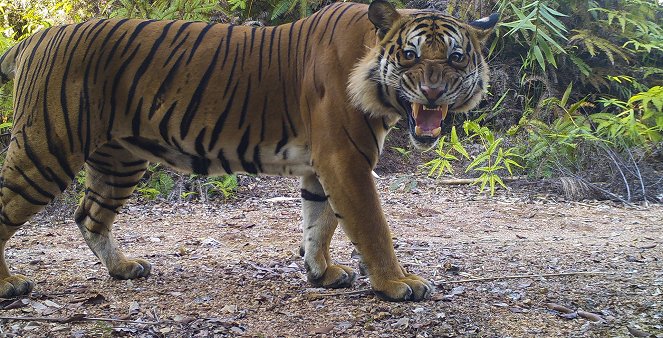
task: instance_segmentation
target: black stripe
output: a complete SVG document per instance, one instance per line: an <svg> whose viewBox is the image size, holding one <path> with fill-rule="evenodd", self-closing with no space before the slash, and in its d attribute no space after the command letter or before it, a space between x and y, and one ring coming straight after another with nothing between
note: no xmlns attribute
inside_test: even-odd
<svg viewBox="0 0 663 338"><path fill-rule="evenodd" d="M337 7L329 16L326 23L319 40L318 43L320 44L324 38L324 37L328 30L329 24L331 21L334 15L338 10L342 8L342 6L335 6Z"/></svg>
<svg viewBox="0 0 663 338"><path fill-rule="evenodd" d="M184 140L195 117L202 99L203 94L206 89L211 77L214 72L215 68L221 48L221 42L217 47L210 63L198 85L184 114L180 127L180 139Z"/></svg>
<svg viewBox="0 0 663 338"><path fill-rule="evenodd" d="M147 163L147 161L143 160L136 160L138 161L134 161L128 162L120 161L120 164L125 167L143 165Z"/></svg>
<svg viewBox="0 0 663 338"><path fill-rule="evenodd" d="M219 118L216 122L214 128L210 137L210 143L208 146L208 151L211 151L216 144L220 136L220 134L224 126L227 117L232 107L234 99L239 83L238 81L235 85L231 93L231 95L226 106L225 110L220 114Z"/></svg>
<svg viewBox="0 0 663 338"><path fill-rule="evenodd" d="M84 221L83 220L87 218L95 223L103 225L107 225L106 224L95 218L91 215L90 215L88 211L84 211L86 212L80 214L75 220L76 224L80 224ZM89 229L86 226L86 230L93 233L97 234L101 234L101 232L96 231Z"/></svg>
<svg viewBox="0 0 663 338"><path fill-rule="evenodd" d="M291 59L292 45L292 40L295 23L291 23L290 26L288 34L288 48L287 46L288 52L287 57L287 61L289 65L292 65Z"/></svg>
<svg viewBox="0 0 663 338"><path fill-rule="evenodd" d="M79 142L83 145L83 149L84 158L88 158L90 152L91 132L91 112L90 101L89 86L90 72L92 63L91 60L87 63L83 83L83 89L81 95L81 101L79 105L79 113L78 128ZM83 115L85 115L86 128L83 131ZM91 58L93 58L97 51L95 51ZM83 134L85 134L85 139L83 139ZM101 53L98 58L99 60L101 57Z"/></svg>
<svg viewBox="0 0 663 338"><path fill-rule="evenodd" d="M177 40L180 35L185 31L188 26L194 23L195 22L189 21L188 21L181 24L177 32L173 38L168 48L172 47ZM182 42L186 41L188 36L190 32L187 32L187 33L180 43L180 46Z"/></svg>
<svg viewBox="0 0 663 338"><path fill-rule="evenodd" d="M259 144L256 144L254 148L253 161L254 163L257 167L258 172L263 172L263 170L260 153L261 153L261 149Z"/></svg>
<svg viewBox="0 0 663 338"><path fill-rule="evenodd" d="M262 79L263 56L265 41L265 35L267 30L265 29L261 29L262 32L259 44L260 44L260 47L258 61L259 62L258 69L258 77L259 83Z"/></svg>
<svg viewBox="0 0 663 338"><path fill-rule="evenodd" d="M189 57L186 62L187 66L190 63L195 53L201 44L206 34L212 27L212 25L206 25L198 34L198 36L192 47L190 52Z"/></svg>
<svg viewBox="0 0 663 338"><path fill-rule="evenodd" d="M248 108L249 98L252 97L251 86L251 75L249 75L247 82L247 88L245 93L245 97L242 105L239 122L238 129L240 129L243 127L244 123L248 110Z"/></svg>
<svg viewBox="0 0 663 338"><path fill-rule="evenodd" d="M62 110L62 114L67 132L67 137L69 144L69 149L72 154L74 151L74 140L73 138L74 132L71 125L70 117L71 115L68 108L67 97L67 86L70 82L68 79L69 74L74 57L76 55L75 51L77 50L80 43L83 38L83 34L91 27L88 26L81 32L73 46L71 48L69 45L73 38L74 33L73 32L70 39L66 45L65 50L70 53L63 74L60 86L60 107ZM50 81L50 77L53 66L52 66L48 73L46 81ZM62 66L53 60L53 64L57 64L58 68ZM47 93L47 85L45 85L45 93ZM45 104L48 99L45 98L43 100Z"/></svg>
<svg viewBox="0 0 663 338"><path fill-rule="evenodd" d="M136 25L132 34L129 38L123 50L120 55L122 57L125 55L128 50L132 45L133 41L137 38L141 31L148 25L153 22L155 21L152 20L146 20L148 21L143 21Z"/></svg>
<svg viewBox="0 0 663 338"><path fill-rule="evenodd" d="M41 187L38 183L34 181L28 176L25 173L22 169L18 167L14 167L15 170L21 175L25 182L26 182L37 192L45 197L50 200L52 200L55 196Z"/></svg>
<svg viewBox="0 0 663 338"><path fill-rule="evenodd" d="M256 167L253 163L245 161L245 156L249 145L250 137L250 125L244 133L237 148L237 154L239 158L241 164L245 172L252 174L257 174L258 172Z"/></svg>
<svg viewBox="0 0 663 338"><path fill-rule="evenodd" d="M112 197L106 196L103 195L90 188L86 188L86 193L92 193L96 195L105 199L120 201L123 201L128 199L131 198L131 195L121 196Z"/></svg>
<svg viewBox="0 0 663 338"><path fill-rule="evenodd" d="M145 168L143 168L131 171L123 172L118 172L111 169L99 167L91 164L89 159L88 158L87 166L95 171L96 171L102 174L111 176L120 177L131 177L141 173L145 171Z"/></svg>
<svg viewBox="0 0 663 338"><path fill-rule="evenodd" d="M93 82L97 84L97 80L102 57L107 54L103 52L105 49L106 45L111 38L114 34L122 25L128 21L128 19L122 19L114 24L114 25L106 34L104 39L101 44L101 51L97 60L95 67L94 77ZM117 40L113 48L108 56L107 62L109 61L111 56L114 54L114 50L127 33L125 32L120 39Z"/></svg>
<svg viewBox="0 0 663 338"><path fill-rule="evenodd" d="M281 68L281 38L282 34L281 33L282 31L281 26L277 27L277 28L279 31L278 39L277 44L277 60L278 74L278 78L280 81L282 77Z"/></svg>
<svg viewBox="0 0 663 338"><path fill-rule="evenodd" d="M114 78L111 91L110 104L111 104L108 124L107 129L107 140L111 140L112 138L113 125L115 121L115 117L117 108L116 104L121 101L117 99L117 94L120 83L120 79L124 74L127 68L133 61L136 56L139 49L141 45L139 43L130 56L125 60L117 71Z"/></svg>
<svg viewBox="0 0 663 338"><path fill-rule="evenodd" d="M137 70L132 81L132 83L128 93L128 97L126 101L125 114L129 114L131 105L135 96L137 87L148 68L153 62L154 57L161 46L166 37L171 26L173 25L174 21L171 21L163 27L160 36L154 41L150 50L148 54L143 61ZM134 129L134 135L137 135L137 131Z"/></svg>
<svg viewBox="0 0 663 338"><path fill-rule="evenodd" d="M285 146L288 142L289 137L286 124L285 119L282 118L282 136L277 145L275 149L275 154L278 154L283 146Z"/></svg>
<svg viewBox="0 0 663 338"><path fill-rule="evenodd" d="M123 140L143 150L148 152L156 157L161 158L167 151L167 149L158 143L143 137L127 137L122 139Z"/></svg>
<svg viewBox="0 0 663 338"><path fill-rule="evenodd" d="M192 171L194 174L203 175L208 175L209 173L209 167L211 163L211 160L203 157L196 156L192 156L191 159L191 163Z"/></svg>
<svg viewBox="0 0 663 338"><path fill-rule="evenodd" d="M123 183L111 181L104 181L103 183L112 187L119 188L133 188L139 184L137 183L141 182L138 180L134 182L127 182ZM121 205L119 206L117 206L117 208L121 207Z"/></svg>
<svg viewBox="0 0 663 338"><path fill-rule="evenodd" d="M271 29L271 32L269 46L270 48L269 53L269 57L268 68L271 67L272 62L273 48L275 46L274 43L274 39L276 31L280 28L276 27Z"/></svg>
<svg viewBox="0 0 663 338"><path fill-rule="evenodd" d="M96 158L91 157L85 162L89 164L94 164L99 166L108 167L112 167L114 166L110 163L105 161L94 159ZM96 156L96 153L95 154Z"/></svg>
<svg viewBox="0 0 663 338"><path fill-rule="evenodd" d="M229 161L225 158L224 154L223 149L221 149L218 154L217 157L219 159L224 170L227 174L231 174L233 173L230 166Z"/></svg>
<svg viewBox="0 0 663 338"><path fill-rule="evenodd" d="M334 36L337 25L339 22L341 18L346 12L348 10L354 6L354 4L350 4L339 14L332 28L332 30L329 39L328 45L331 45L333 37Z"/></svg>
<svg viewBox="0 0 663 338"><path fill-rule="evenodd" d="M244 68L246 57L246 52L247 36L246 32L244 32L243 37L243 44L241 50L242 50L241 63L241 71L244 72ZM237 43L237 48L239 48L239 43Z"/></svg>
<svg viewBox="0 0 663 338"><path fill-rule="evenodd" d="M163 140L168 143L169 136L168 129L168 124L178 102L176 100L169 108L164 114L159 125L159 130Z"/></svg>
<svg viewBox="0 0 663 338"><path fill-rule="evenodd" d="M0 222L4 225L15 227L23 226L22 225L26 222L20 223L15 223L11 221L10 220L7 214L6 214L3 209L1 212L0 210Z"/></svg>
<svg viewBox="0 0 663 338"><path fill-rule="evenodd" d="M266 115L267 109L268 97L269 96L265 95L263 101L263 105L261 119L261 121L260 142L263 142L265 138L265 133Z"/></svg>
<svg viewBox="0 0 663 338"><path fill-rule="evenodd" d="M115 54L120 45L128 33L126 30L116 41L112 48L111 49L107 54L107 56L106 61L104 65L104 69L108 68L111 62L111 61L116 59ZM95 77L95 84L97 79Z"/></svg>
<svg viewBox="0 0 663 338"><path fill-rule="evenodd" d="M358 12L350 19L349 26L352 26L357 22L366 16L367 16L368 13L366 12ZM358 14L360 15L357 15Z"/></svg>
<svg viewBox="0 0 663 338"><path fill-rule="evenodd" d="M372 163L368 156L360 149L349 133L345 126L343 126L343 130L350 141L357 151L364 157L368 164L371 168L373 167Z"/></svg>
<svg viewBox="0 0 663 338"><path fill-rule="evenodd" d="M292 121L288 105L288 98L286 89L289 87L284 84L282 84L283 91L283 95L284 111L286 117L292 133L294 137L297 137L297 131Z"/></svg>
<svg viewBox="0 0 663 338"><path fill-rule="evenodd" d="M185 36L183 38L178 45L171 49L171 51L168 57L164 62L162 66L163 67L165 67L171 61L174 56L188 39L190 32L187 32ZM184 55L186 52L186 50L180 54L180 57Z"/></svg>
<svg viewBox="0 0 663 338"><path fill-rule="evenodd" d="M366 124L366 125L370 132L373 139L374 143L376 147L377 152L380 153L379 141L378 143L378 141L374 130L370 123L367 115L364 115L364 120Z"/></svg>
<svg viewBox="0 0 663 338"><path fill-rule="evenodd" d="M302 199L309 201L318 202L323 202L327 201L327 197L323 195L319 195L302 188L301 191L301 195Z"/></svg>
<svg viewBox="0 0 663 338"><path fill-rule="evenodd" d="M226 84L225 88L223 92L225 98L225 94L229 91L231 85L232 85L237 64L238 56L238 48L236 48L234 57L230 72L229 73L227 81L226 79ZM238 80L236 84L237 85L242 80Z"/></svg>
<svg viewBox="0 0 663 338"><path fill-rule="evenodd" d="M26 201L34 205L38 205L42 206L47 205L50 201L50 199L46 201L42 201L35 198L31 196L26 192L24 187L12 184L5 179L2 183L2 188L5 188L13 192L17 195L21 196Z"/></svg>
<svg viewBox="0 0 663 338"><path fill-rule="evenodd" d="M172 83L176 76L185 53L181 53L173 66L167 71L167 75L159 87L157 91L154 96L150 109L148 113L148 119L151 119L160 107L164 100L165 93L169 90Z"/></svg>
<svg viewBox="0 0 663 338"><path fill-rule="evenodd" d="M250 45L251 49L250 47L249 57L251 57L253 52L255 42L255 38L257 27L251 27L251 32Z"/></svg>
<svg viewBox="0 0 663 338"><path fill-rule="evenodd" d="M143 98L142 96L138 103L136 111L134 114L134 117L132 121L132 132L133 136L139 136L140 132L141 118L142 112Z"/></svg>
<svg viewBox="0 0 663 338"><path fill-rule="evenodd" d="M234 27L235 26L231 25L227 27L226 45L225 48L224 57L221 68L224 68L225 65L231 48L230 48L232 33ZM219 47L220 49L220 44Z"/></svg>
<svg viewBox="0 0 663 338"><path fill-rule="evenodd" d="M93 202L101 207L110 211L116 214L118 213L118 209L122 206L116 206L102 202L93 197L87 194L86 199L92 202ZM136 185L138 183L137 181L134 185L129 186L127 187L132 187ZM113 184L111 185L117 187L117 185ZM105 182L106 184L110 184L109 182Z"/></svg>

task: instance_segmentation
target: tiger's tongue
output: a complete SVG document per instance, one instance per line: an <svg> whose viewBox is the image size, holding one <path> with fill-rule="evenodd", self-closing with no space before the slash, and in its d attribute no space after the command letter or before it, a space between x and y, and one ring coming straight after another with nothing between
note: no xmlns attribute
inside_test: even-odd
<svg viewBox="0 0 663 338"><path fill-rule="evenodd" d="M418 103L412 103L412 114L415 121L415 134L419 136L425 136L438 137L441 133L441 125L448 112L448 105L444 104L436 108L430 109Z"/></svg>

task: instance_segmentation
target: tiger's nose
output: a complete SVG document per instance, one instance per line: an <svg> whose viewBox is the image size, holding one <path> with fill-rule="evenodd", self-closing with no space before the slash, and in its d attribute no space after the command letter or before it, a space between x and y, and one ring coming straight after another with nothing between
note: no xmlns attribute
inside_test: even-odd
<svg viewBox="0 0 663 338"><path fill-rule="evenodd" d="M444 91L444 88L440 86L441 87L432 87L425 85L420 85L421 92L422 92L431 105L441 96Z"/></svg>

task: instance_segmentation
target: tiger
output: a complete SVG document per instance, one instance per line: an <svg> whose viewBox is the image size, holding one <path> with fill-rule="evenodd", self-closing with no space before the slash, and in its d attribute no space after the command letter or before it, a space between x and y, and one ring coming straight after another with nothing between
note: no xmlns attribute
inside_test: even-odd
<svg viewBox="0 0 663 338"><path fill-rule="evenodd" d="M13 80L14 116L10 142L0 174L0 298L29 295L35 284L25 276L11 273L3 255L8 239L28 220L68 187L80 169L85 171L85 190L73 217L85 241L114 279L135 279L149 276L152 266L147 260L126 257L112 233L111 226L151 162L161 163L182 172L209 175L244 173L300 177L302 206L302 254L308 282L319 288L349 288L358 277L351 267L337 264L330 258L330 241L339 223L359 253L375 296L388 301L419 301L429 298L434 286L426 279L404 269L397 259L372 172L383 149L385 138L400 118L405 118L413 145L428 149L438 141L447 112L465 112L476 106L486 91L490 73L481 49L498 21L497 14L467 23L433 10L397 9L387 1L376 0L369 4L335 2L310 16L289 24L267 27L133 19L99 19L47 28L14 45L0 57L0 82Z"/></svg>

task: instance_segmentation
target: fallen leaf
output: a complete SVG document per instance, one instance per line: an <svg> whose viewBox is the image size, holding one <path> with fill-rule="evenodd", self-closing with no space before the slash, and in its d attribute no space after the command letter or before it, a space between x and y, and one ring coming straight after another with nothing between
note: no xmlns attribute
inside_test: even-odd
<svg viewBox="0 0 663 338"><path fill-rule="evenodd" d="M391 324L392 327L403 328L407 328L409 325L409 319L410 318L404 317L400 319L395 323Z"/></svg>
<svg viewBox="0 0 663 338"><path fill-rule="evenodd" d="M653 336L649 333L641 330L637 328L631 326L627 326L627 329L632 336L637 337L650 337Z"/></svg>
<svg viewBox="0 0 663 338"><path fill-rule="evenodd" d="M83 320L85 318L85 314L75 314L71 316L59 322L63 323L67 323L76 322Z"/></svg>
<svg viewBox="0 0 663 338"><path fill-rule="evenodd" d="M328 326L317 327L311 330L310 332L316 334L326 334L332 331L333 330L335 326L333 325L326 325Z"/></svg>
<svg viewBox="0 0 663 338"><path fill-rule="evenodd" d="M237 312L238 308L237 305L226 305L220 310L227 313L233 313Z"/></svg>
<svg viewBox="0 0 663 338"><path fill-rule="evenodd" d="M574 311L568 308L558 304L554 303L547 303L545 304L549 309L553 310L566 314L573 313Z"/></svg>
<svg viewBox="0 0 663 338"><path fill-rule="evenodd" d="M138 314L140 311L140 305L138 302L134 301L130 304L129 310L129 314L132 315Z"/></svg>
<svg viewBox="0 0 663 338"><path fill-rule="evenodd" d="M593 322L605 322L605 321L600 315L584 311L580 310L578 310L577 313L580 317L584 318Z"/></svg>
<svg viewBox="0 0 663 338"><path fill-rule="evenodd" d="M70 303L81 303L85 305L97 305L105 302L106 300L104 296L100 294L97 294L91 297L84 297L76 298L70 301Z"/></svg>
<svg viewBox="0 0 663 338"><path fill-rule="evenodd" d="M30 302L30 304L34 310L41 314L42 313L46 310L48 309L48 307L42 303L37 301L34 301L34 300Z"/></svg>
<svg viewBox="0 0 663 338"><path fill-rule="evenodd" d="M30 304L30 301L27 299L19 299L3 307L3 310L8 310L13 309L22 308Z"/></svg>

